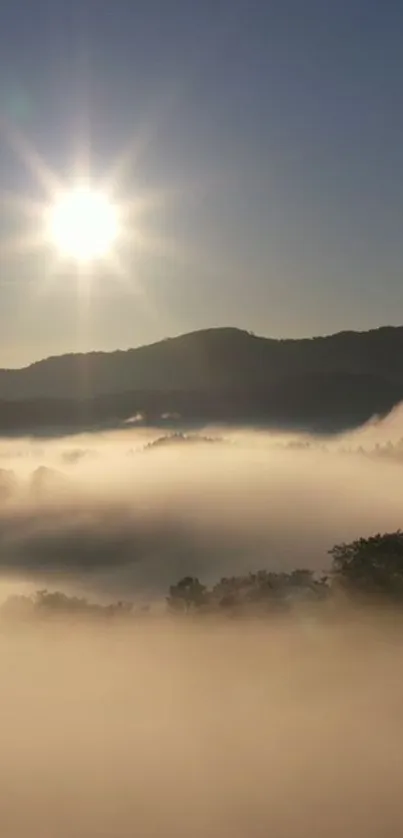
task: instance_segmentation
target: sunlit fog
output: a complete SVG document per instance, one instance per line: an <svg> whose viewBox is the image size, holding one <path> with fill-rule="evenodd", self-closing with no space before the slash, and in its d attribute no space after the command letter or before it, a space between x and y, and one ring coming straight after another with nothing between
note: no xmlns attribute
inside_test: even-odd
<svg viewBox="0 0 403 838"><path fill-rule="evenodd" d="M47 439L2 439L0 446L2 499L0 517L1 567L0 671L2 694L0 812L5 836L21 838L199 835L216 838L272 835L286 838L398 836L403 828L400 800L403 742L400 717L403 691L399 662L403 647L401 618L376 610L352 611L344 604L333 610L284 612L267 619L232 620L223 614L200 620L166 611L166 596L171 585L189 574L212 586L221 578L263 570L288 573L301 567L323 573L329 566L329 550L335 543L399 528L402 506L400 495L403 415L399 408L394 414L347 436L328 438L209 427L197 433L172 433L139 429ZM138 607L130 619L123 608L112 620L93 620L84 614L54 609L39 609L27 621L11 602L42 602L56 591L76 602L91 601L108 613L108 604L122 598Z"/></svg>
<svg viewBox="0 0 403 838"><path fill-rule="evenodd" d="M0 516L1 564L3 585L34 585L86 592L96 597L163 598L169 585L185 575L196 575L206 584L225 576L262 569L287 570L304 567L324 572L328 565L328 550L336 543L400 527L402 510L400 490L403 449L399 448L403 429L403 415L400 408L389 417L343 437L326 438L211 428L193 435L137 429L54 439L3 439L0 444L0 485L2 497Z"/></svg>
<svg viewBox="0 0 403 838"><path fill-rule="evenodd" d="M182 625L157 620L130 626L115 624L106 627L44 623L26 628L5 624L0 639L0 672L2 684L1 815L4 834L13 838L128 836L211 836L215 838L276 835L284 838L398 836L403 828L401 802L403 682L399 665L402 652L401 622L390 625L349 621L345 626L277 623Z"/></svg>

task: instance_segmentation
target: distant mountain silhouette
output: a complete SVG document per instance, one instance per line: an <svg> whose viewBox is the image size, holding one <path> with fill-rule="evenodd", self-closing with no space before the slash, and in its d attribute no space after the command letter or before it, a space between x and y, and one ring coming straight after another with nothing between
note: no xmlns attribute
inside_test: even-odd
<svg viewBox="0 0 403 838"><path fill-rule="evenodd" d="M233 328L203 330L135 349L105 353L72 354L49 358L18 370L0 370L0 429L9 431L42 426L76 426L100 422L116 423L140 413L148 422L163 423L162 416L179 416L186 422L222 421L255 422L294 425L325 430L335 430L362 423L375 414L385 414L403 398L403 327L384 327L366 332L344 332L327 337L290 340L267 339Z"/></svg>

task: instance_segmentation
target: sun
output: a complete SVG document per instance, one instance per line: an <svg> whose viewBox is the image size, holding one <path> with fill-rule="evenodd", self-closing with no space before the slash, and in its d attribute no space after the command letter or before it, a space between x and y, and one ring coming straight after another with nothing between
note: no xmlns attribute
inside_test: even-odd
<svg viewBox="0 0 403 838"><path fill-rule="evenodd" d="M78 187L67 191L57 198L47 211L47 232L50 242L56 249L60 255L74 260L81 263L88 263L106 257L111 251L119 235L119 219L117 209L105 194L88 187Z"/></svg>

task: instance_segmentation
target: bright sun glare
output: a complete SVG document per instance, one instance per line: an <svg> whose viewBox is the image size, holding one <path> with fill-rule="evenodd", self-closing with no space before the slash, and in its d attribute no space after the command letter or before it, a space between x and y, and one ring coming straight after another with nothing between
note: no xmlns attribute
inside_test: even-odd
<svg viewBox="0 0 403 838"><path fill-rule="evenodd" d="M83 187L66 192L58 199L49 210L49 236L52 243L57 249L61 255L74 259L79 262L90 262L108 255L114 244L119 232L118 211L104 194L96 192L89 188Z"/></svg>

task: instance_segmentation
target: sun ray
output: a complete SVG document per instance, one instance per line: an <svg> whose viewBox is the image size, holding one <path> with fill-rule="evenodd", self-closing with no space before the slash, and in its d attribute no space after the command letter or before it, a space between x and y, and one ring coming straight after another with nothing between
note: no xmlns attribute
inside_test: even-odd
<svg viewBox="0 0 403 838"><path fill-rule="evenodd" d="M159 130L164 118L171 112L178 93L175 88L170 91L167 90L164 96L160 96L149 109L148 113L140 122L138 127L134 129L130 140L117 156L115 160L110 167L103 182L103 188L107 191L121 190L122 186L127 178L128 174L132 175L137 167L142 156L151 145Z"/></svg>
<svg viewBox="0 0 403 838"><path fill-rule="evenodd" d="M2 190L0 193L0 207L7 211L14 210L34 219L38 217L43 210L43 204L42 202L18 195L10 191Z"/></svg>
<svg viewBox="0 0 403 838"><path fill-rule="evenodd" d="M152 288L142 281L141 271L148 256L194 269L195 263L201 263L201 254L176 238L158 232L158 217L161 210L163 219L168 217L168 208L198 196L205 185L199 182L154 188L142 186L140 176L138 186L130 176L130 193L124 182L129 171L137 166L141 155L148 147L158 126L158 119L148 120L123 152L107 170L104 177L93 178L91 171L90 120L83 121L79 147L76 151L71 180L64 180L52 171L29 141L16 129L2 126L12 147L33 175L45 195L41 201L0 191L0 207L20 213L29 223L29 234L6 238L0 245L0 253L17 256L43 250L45 267L35 286L37 295L46 294L59 281L73 283L77 301L77 339L80 346L87 345L91 326L91 301L101 288L100 283L118 282L124 295L135 297L147 317L159 323L160 312L153 299ZM207 265L203 254L203 270L214 272L214 265Z"/></svg>
<svg viewBox="0 0 403 838"><path fill-rule="evenodd" d="M112 270L114 280L120 282L125 294L136 298L136 300L141 306L143 313L158 326L161 326L160 315L157 305L152 303L150 289L146 290L144 284L138 281L133 281L133 271L129 272L125 262L119 256L118 252L114 252L108 257L108 262Z"/></svg>
<svg viewBox="0 0 403 838"><path fill-rule="evenodd" d="M0 243L0 253L2 258L13 257L26 254L27 255L40 251L44 247L43 242L39 236L35 233L31 233L24 235L8 236L7 239L3 239Z"/></svg>
<svg viewBox="0 0 403 838"><path fill-rule="evenodd" d="M42 158L35 148L15 126L4 122L4 119L0 124L1 130L6 137L11 147L19 156L38 182L44 189L48 196L51 197L61 189L62 183L52 170L47 166Z"/></svg>

